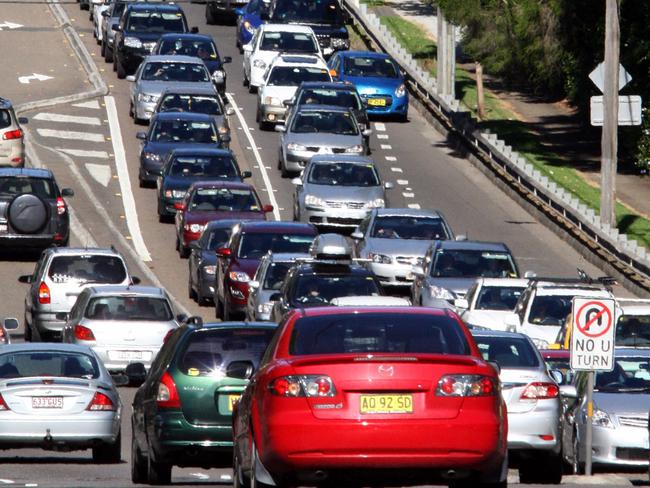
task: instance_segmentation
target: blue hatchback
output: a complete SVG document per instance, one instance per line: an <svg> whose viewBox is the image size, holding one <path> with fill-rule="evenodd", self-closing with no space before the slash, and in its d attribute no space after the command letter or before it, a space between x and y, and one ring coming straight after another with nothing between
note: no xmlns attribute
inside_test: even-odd
<svg viewBox="0 0 650 488"><path fill-rule="evenodd" d="M268 9L269 1L265 2L264 0L250 0L246 6L235 10L237 16L236 25L236 45L240 50L240 54L242 51L243 45L248 44L251 40L256 29L263 23L262 16L262 12Z"/></svg>
<svg viewBox="0 0 650 488"><path fill-rule="evenodd" d="M369 115L386 115L397 116L405 122L408 118L408 111L409 99L403 75L398 64L388 54L363 51L342 51L334 54L327 64L330 69L335 80L354 84L367 105L367 111Z"/></svg>

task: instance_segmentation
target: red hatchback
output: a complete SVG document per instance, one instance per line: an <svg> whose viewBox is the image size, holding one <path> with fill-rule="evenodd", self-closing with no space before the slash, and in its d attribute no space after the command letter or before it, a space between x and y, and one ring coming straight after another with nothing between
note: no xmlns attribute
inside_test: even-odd
<svg viewBox="0 0 650 488"><path fill-rule="evenodd" d="M264 220L267 213L273 211L273 205L262 205L258 196L253 186L246 183L227 181L213 181L197 181L189 188L183 201L174 205L177 211L175 219L177 239L176 246L181 257L187 257L190 251L189 247L191 243L199 239L203 230L209 221L216 220L232 219L241 220Z"/></svg>
<svg viewBox="0 0 650 488"><path fill-rule="evenodd" d="M251 477L259 484L286 486L317 484L367 476L385 481L394 477L401 483L445 482L451 486L502 487L507 486L507 418L497 373L482 357L466 327L454 312L420 307L326 307L291 311L282 324L234 412L234 487L252 486Z"/></svg>

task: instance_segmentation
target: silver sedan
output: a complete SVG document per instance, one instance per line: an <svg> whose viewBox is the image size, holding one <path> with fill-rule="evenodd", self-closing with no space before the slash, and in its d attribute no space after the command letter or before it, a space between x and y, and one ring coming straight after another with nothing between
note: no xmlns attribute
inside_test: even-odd
<svg viewBox="0 0 650 488"><path fill-rule="evenodd" d="M155 55L146 57L132 76L127 76L126 80L131 82L130 95L130 114L136 122L149 120L154 112L155 108L160 97L165 90L181 91L187 88L197 87L214 88L209 72L202 61L195 57L176 55Z"/></svg>
<svg viewBox="0 0 650 488"><path fill-rule="evenodd" d="M42 448L46 450L78 450L92 448L93 461L105 463L119 463L121 456L120 422L122 407L115 383L95 353L87 347L67 344L41 343L5 344L0 350L0 449L27 448ZM125 384L127 377L119 377L118 383Z"/></svg>

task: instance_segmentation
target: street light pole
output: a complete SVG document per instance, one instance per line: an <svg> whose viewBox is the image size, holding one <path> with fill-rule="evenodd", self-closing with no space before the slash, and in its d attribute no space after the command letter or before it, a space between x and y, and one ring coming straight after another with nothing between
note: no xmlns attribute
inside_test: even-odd
<svg viewBox="0 0 650 488"><path fill-rule="evenodd" d="M618 121L619 62L620 40L619 15L619 0L606 0L605 23L606 21L605 38L603 107L604 120L601 141L601 203L600 210L601 222L616 228L615 203L615 183L617 171Z"/></svg>

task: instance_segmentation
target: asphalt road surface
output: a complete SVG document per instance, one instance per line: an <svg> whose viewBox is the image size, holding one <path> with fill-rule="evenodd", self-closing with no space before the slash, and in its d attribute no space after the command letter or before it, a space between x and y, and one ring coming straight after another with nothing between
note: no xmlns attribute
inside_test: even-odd
<svg viewBox="0 0 650 488"><path fill-rule="evenodd" d="M187 261L177 257L173 225L158 223L154 190L137 187L139 143L134 136L147 127L135 125L128 115L128 81L118 80L110 65L104 63L92 33L87 11L80 11L76 4L65 4L64 9L111 90L107 96L52 106L26 113L30 164L52 168L61 187L74 187L76 196L68 200L72 208L74 231L70 245L93 246L114 246L126 256L132 273L142 278L144 283L163 285L174 296L178 310L214 318L214 307L199 307L187 297ZM522 270L533 270L541 275L573 276L577 266L596 276L603 273L586 262L584 258L494 186L490 180L447 146L445 139L431 128L413 109L408 123L373 122L372 153L384 180L397 183L389 195L391 207L412 206L441 209L457 234L466 234L472 239L505 241L513 251ZM2 47L1 94L16 104L76 94L92 89L78 60L46 4L9 4L0 7L0 43ZM190 25L214 36L222 56L233 56L233 63L225 66L228 74L228 99L237 110L230 120L233 131L232 147L242 169L253 171L253 182L265 203L275 204L282 219L291 219L293 185L276 170L279 134L259 131L255 123L256 98L241 85L241 57L236 49L233 26L206 26L203 5L183 3ZM0 451L0 484L23 486L80 487L130 486L130 407L135 389L122 387L123 414L123 463L114 466L93 464L89 452L56 453L37 450ZM16 282L19 275L32 273L38 255L12 252L0 252L0 282L3 286L2 316L23 319L26 286ZM173 484L178 486L231 485L231 470L173 469ZM648 483L644 473L627 473L620 480L634 479L637 487ZM12 335L15 342L22 341L22 327ZM511 471L512 486L517 486L516 471ZM20 27L1 27L6 21Z"/></svg>

